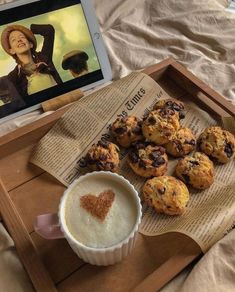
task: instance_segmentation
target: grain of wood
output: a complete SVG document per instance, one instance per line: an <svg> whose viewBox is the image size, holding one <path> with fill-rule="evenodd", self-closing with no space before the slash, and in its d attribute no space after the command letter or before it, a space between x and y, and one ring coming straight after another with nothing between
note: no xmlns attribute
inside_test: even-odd
<svg viewBox="0 0 235 292"><path fill-rule="evenodd" d="M24 265L24 266L30 277L34 286L37 291L56 291L54 284L39 257L29 234L25 227L23 222L18 213L8 193L1 180L0 181L0 208L1 212L4 222L7 222L7 227L10 234L14 242L19 256Z"/></svg>
<svg viewBox="0 0 235 292"><path fill-rule="evenodd" d="M108 290L110 286L117 290L118 286L115 282L118 276L125 287L132 288L147 282L139 283L145 279L156 287L160 287L169 280L201 252L192 240L186 239L177 239L180 235L168 234L154 238L143 238L138 242L133 254L120 264L109 267L96 267L89 265L82 266L80 261L72 260L69 266L69 258L75 256L60 243L58 249L56 243L46 243L33 232L32 223L36 215L47 212L57 212L59 200L63 192L63 186L47 174L38 172L27 164L30 149L56 122L69 107L65 107L43 118L0 138L0 171L4 173L4 165L8 164L6 173L3 174L3 180L0 184L0 209L5 223L15 243L22 261L37 291L55 291L53 282L44 267L34 245L41 249L40 255L53 275L53 279L59 282L58 287L59 291L88 291L92 287L96 292L100 283L103 292ZM159 82L168 93L174 97L191 96L197 104L201 104L203 109L210 110L220 116L233 114L234 110L228 102L224 103L224 99L180 65L174 59L168 59L160 63L152 66L143 71ZM62 268L56 260L56 251L59 258L64 250L62 257L68 257L63 274ZM181 248L188 243L193 253L184 253ZM155 282L156 276L162 279L160 284ZM16 169L20 169L21 175L15 174ZM6 175L12 171L12 176L8 179ZM165 276L162 274L169 269ZM14 162L10 163L10 157ZM32 237L28 233L32 233Z"/></svg>

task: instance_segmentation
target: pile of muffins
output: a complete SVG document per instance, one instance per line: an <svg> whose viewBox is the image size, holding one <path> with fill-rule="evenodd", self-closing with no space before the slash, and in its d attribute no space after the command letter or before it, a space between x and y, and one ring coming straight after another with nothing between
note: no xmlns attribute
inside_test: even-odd
<svg viewBox="0 0 235 292"><path fill-rule="evenodd" d="M150 112L141 120L134 116L127 116L116 119L111 126L111 133L117 142L118 146L110 141L100 141L89 149L86 155L80 162L80 166L84 167L88 167L92 170L98 170L118 172L120 163L119 152L119 146L129 149L127 161L132 170L138 175L148 179L145 183L142 190L143 198L148 205L153 207L158 212L173 215L178 215L183 213L189 200L189 193L187 185L200 190L210 187L214 180L214 166L212 160L216 163L226 163L233 159L235 155L235 137L229 132L217 126L206 128L200 135L198 141L189 128L182 127L180 122L185 116L185 108L183 103L174 99L159 100ZM168 155L175 158L180 158L177 163L175 170L175 177L166 175L168 160Z"/></svg>

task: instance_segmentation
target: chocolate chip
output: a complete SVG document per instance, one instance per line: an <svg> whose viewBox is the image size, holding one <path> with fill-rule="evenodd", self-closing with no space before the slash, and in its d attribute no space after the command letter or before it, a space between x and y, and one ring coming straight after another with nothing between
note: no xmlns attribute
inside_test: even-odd
<svg viewBox="0 0 235 292"><path fill-rule="evenodd" d="M170 100L166 102L165 105L170 107L171 105L172 107L173 102L174 101Z"/></svg>
<svg viewBox="0 0 235 292"><path fill-rule="evenodd" d="M199 165L201 164L197 161L193 160L189 160L189 162L194 166Z"/></svg>
<svg viewBox="0 0 235 292"><path fill-rule="evenodd" d="M152 116L151 115L148 119L148 123L151 125L157 124L156 123L156 119Z"/></svg>
<svg viewBox="0 0 235 292"><path fill-rule="evenodd" d="M87 162L86 157L85 159L84 157L80 159L79 162L79 166L82 167L82 168L87 166Z"/></svg>
<svg viewBox="0 0 235 292"><path fill-rule="evenodd" d="M200 149L201 149L202 143L202 139L198 139L197 143L199 148Z"/></svg>
<svg viewBox="0 0 235 292"><path fill-rule="evenodd" d="M183 143L195 146L196 144L196 140L194 139L190 139L192 140L185 140L185 142Z"/></svg>
<svg viewBox="0 0 235 292"><path fill-rule="evenodd" d="M184 119L186 115L186 112L184 110L180 110L179 113L179 117L180 119Z"/></svg>
<svg viewBox="0 0 235 292"><path fill-rule="evenodd" d="M164 187L162 188L158 188L157 190L159 194L163 195L165 192L166 188Z"/></svg>
<svg viewBox="0 0 235 292"><path fill-rule="evenodd" d="M219 163L219 159L216 157L214 157L210 156L210 158L213 162L218 163Z"/></svg>
<svg viewBox="0 0 235 292"><path fill-rule="evenodd" d="M165 163L165 159L164 158L160 156L161 157L159 157L155 160L152 162L152 166L155 167L157 167Z"/></svg>
<svg viewBox="0 0 235 292"><path fill-rule="evenodd" d="M105 170L113 170L114 168L114 164L112 162L109 162L105 163L105 168L104 166Z"/></svg>
<svg viewBox="0 0 235 292"><path fill-rule="evenodd" d="M173 110L179 111L184 108L183 104L182 103L178 103L174 101L170 100L166 102L166 106L170 107L171 109L175 109Z"/></svg>
<svg viewBox="0 0 235 292"><path fill-rule="evenodd" d="M153 151L153 152L149 154L149 158L152 160L155 160L162 154L158 151Z"/></svg>
<svg viewBox="0 0 235 292"><path fill-rule="evenodd" d="M91 164L95 162L95 161L92 155L90 154L92 153L87 153L86 157L85 158L88 164Z"/></svg>
<svg viewBox="0 0 235 292"><path fill-rule="evenodd" d="M134 146L136 150L143 149L148 145L146 144L145 146L145 143L142 143L138 142L134 144Z"/></svg>
<svg viewBox="0 0 235 292"><path fill-rule="evenodd" d="M138 155L134 152L130 152L129 155L129 159L130 157L131 162L136 163L137 163L139 159Z"/></svg>
<svg viewBox="0 0 235 292"><path fill-rule="evenodd" d="M226 143L225 148L224 146L224 151L226 154L229 159L233 154L233 149L231 144L230 143Z"/></svg>
<svg viewBox="0 0 235 292"><path fill-rule="evenodd" d="M143 121L144 121L148 118L148 114L147 114L143 116Z"/></svg>
<svg viewBox="0 0 235 292"><path fill-rule="evenodd" d="M180 112L179 113L179 118L181 119L185 118L186 113L185 113L183 104L174 102L175 101L170 101L166 102L166 107L174 111Z"/></svg>
<svg viewBox="0 0 235 292"><path fill-rule="evenodd" d="M145 160L144 162L141 158L139 161L139 166L145 169L146 169L146 165Z"/></svg>
<svg viewBox="0 0 235 292"><path fill-rule="evenodd" d="M169 137L173 134L170 132L165 132L167 131L164 132L165 136Z"/></svg>
<svg viewBox="0 0 235 292"><path fill-rule="evenodd" d="M131 131L128 131L127 134L128 137L131 137Z"/></svg>
<svg viewBox="0 0 235 292"><path fill-rule="evenodd" d="M165 148L160 146L159 145L158 150L162 155L165 154Z"/></svg>
<svg viewBox="0 0 235 292"><path fill-rule="evenodd" d="M176 113L174 111L167 107L165 108L160 109L160 114L164 117L171 116L169 115L173 115Z"/></svg>
<svg viewBox="0 0 235 292"><path fill-rule="evenodd" d="M161 165L165 163L165 159L163 157L159 157L157 160L158 164Z"/></svg>
<svg viewBox="0 0 235 292"><path fill-rule="evenodd" d="M121 118L121 122L125 123L127 121L128 117L129 116L126 116Z"/></svg>
<svg viewBox="0 0 235 292"><path fill-rule="evenodd" d="M99 158L101 161L105 161L107 159L107 155L103 154L102 153L99 157Z"/></svg>
<svg viewBox="0 0 235 292"><path fill-rule="evenodd" d="M152 166L155 167L159 167L159 164L157 160L155 160L152 162Z"/></svg>
<svg viewBox="0 0 235 292"><path fill-rule="evenodd" d="M182 176L185 182L188 184L190 183L190 179L189 175L185 174L182 174Z"/></svg>
<svg viewBox="0 0 235 292"><path fill-rule="evenodd" d="M181 109L180 105L175 102L169 101L166 103L167 108L172 109L170 110L180 111Z"/></svg>
<svg viewBox="0 0 235 292"><path fill-rule="evenodd" d="M101 140L99 141L98 141L97 145L105 148L109 148L108 147L110 143L109 141L105 140Z"/></svg>
<svg viewBox="0 0 235 292"><path fill-rule="evenodd" d="M173 102L172 109L176 111L180 111L181 109L181 108L178 104L174 103Z"/></svg>
<svg viewBox="0 0 235 292"><path fill-rule="evenodd" d="M104 167L102 162L98 161L96 163L96 167L100 170L104 169L102 168Z"/></svg>
<svg viewBox="0 0 235 292"><path fill-rule="evenodd" d="M173 143L175 144L177 152L179 152L179 153L183 151L183 148L181 144L178 140L174 140Z"/></svg>
<svg viewBox="0 0 235 292"><path fill-rule="evenodd" d="M125 125L124 127L120 127L115 129L114 132L119 135L120 135L126 132L127 131L127 127Z"/></svg>
<svg viewBox="0 0 235 292"><path fill-rule="evenodd" d="M132 130L133 133L136 134L141 134L142 132L142 131L141 127L137 126L138 127L134 127Z"/></svg>
<svg viewBox="0 0 235 292"><path fill-rule="evenodd" d="M181 144L177 144L179 145L176 145L176 150L178 153L183 155L184 154L182 145Z"/></svg>

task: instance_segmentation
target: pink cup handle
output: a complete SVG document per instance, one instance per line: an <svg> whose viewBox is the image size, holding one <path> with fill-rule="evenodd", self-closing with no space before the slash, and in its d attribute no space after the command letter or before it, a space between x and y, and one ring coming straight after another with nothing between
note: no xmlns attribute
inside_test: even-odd
<svg viewBox="0 0 235 292"><path fill-rule="evenodd" d="M34 228L35 232L39 234L42 237L46 239L53 239L64 238L64 235L60 228L59 219L57 214L51 214L45 214L37 216L34 223Z"/></svg>

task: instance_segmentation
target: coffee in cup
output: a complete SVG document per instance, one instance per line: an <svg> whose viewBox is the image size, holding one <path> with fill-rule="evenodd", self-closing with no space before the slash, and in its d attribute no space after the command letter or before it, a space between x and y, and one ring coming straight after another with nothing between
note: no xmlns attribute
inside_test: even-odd
<svg viewBox="0 0 235 292"><path fill-rule="evenodd" d="M59 223L62 233L76 254L86 262L97 265L109 265L120 261L129 254L134 246L141 220L141 203L137 192L131 184L123 177L115 173L103 171L96 171L80 177L69 186L62 197L58 212ZM48 226L49 220L48 218L49 214L38 216L35 231L45 238L55 238L55 236L49 236L50 230L58 230L53 216L54 227ZM41 216L45 222L40 227L39 220Z"/></svg>
<svg viewBox="0 0 235 292"><path fill-rule="evenodd" d="M138 208L133 197L129 193L126 185L121 183L111 178L107 180L106 176L99 175L99 173L95 176L87 176L80 180L69 193L66 198L64 214L65 218L65 223L69 232L74 238L76 240L88 247L97 248L106 248L118 244L128 237L135 225L138 213Z"/></svg>

